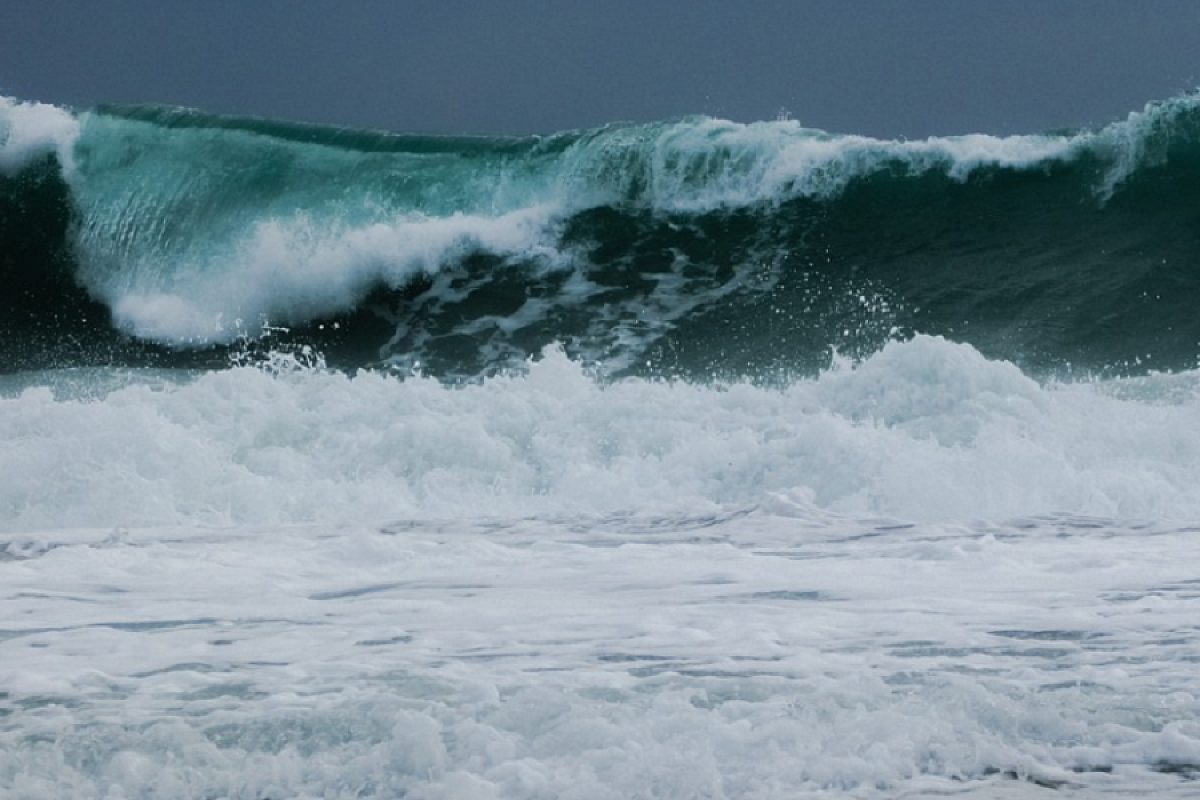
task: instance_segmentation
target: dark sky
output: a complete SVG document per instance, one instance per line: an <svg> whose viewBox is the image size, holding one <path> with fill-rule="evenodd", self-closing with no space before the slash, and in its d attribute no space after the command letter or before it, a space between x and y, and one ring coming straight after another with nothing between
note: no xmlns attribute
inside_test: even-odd
<svg viewBox="0 0 1200 800"><path fill-rule="evenodd" d="M772 118L784 109L807 125L838 132L895 137L976 132L1019 133L1106 122L1200 84L1200 2L1193 0L320 0L0 0L0 94L85 107L97 102L180 104L212 111L408 131L455 133L544 133L620 120L640 121L700 113L744 121Z"/></svg>

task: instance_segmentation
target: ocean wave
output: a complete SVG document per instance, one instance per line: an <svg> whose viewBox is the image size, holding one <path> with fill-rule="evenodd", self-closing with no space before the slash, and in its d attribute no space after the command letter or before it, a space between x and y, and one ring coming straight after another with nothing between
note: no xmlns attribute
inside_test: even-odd
<svg viewBox="0 0 1200 800"><path fill-rule="evenodd" d="M826 133L789 120L744 124L702 117L523 138L428 137L310 126L157 107L101 108L76 114L50 106L5 100L0 111L0 219L26 207L27 174L39 156L57 158L68 222L45 252L68 252L82 296L43 298L60 318L96 299L105 305L112 330L101 352L153 353L156 360L226 345L284 324L320 346L326 329L352 339L357 364L425 365L451 375L481 375L512 367L553 341L615 373L651 369L674 375L775 375L826 367L833 351L866 355L894 337L918 331L964 338L989 353L1036 367L1135 370L1185 368L1193 363L1198 335L1188 299L1200 296L1186 269L1196 255L1184 234L1187 209L1200 192L1197 98L1186 94L1091 131L1003 137L975 135L900 142ZM48 255L8 265L14 273L39 271Z"/></svg>

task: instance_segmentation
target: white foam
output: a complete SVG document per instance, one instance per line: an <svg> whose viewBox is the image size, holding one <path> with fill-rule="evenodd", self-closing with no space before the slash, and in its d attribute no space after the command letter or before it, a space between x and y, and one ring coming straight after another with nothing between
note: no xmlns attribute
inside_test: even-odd
<svg viewBox="0 0 1200 800"><path fill-rule="evenodd" d="M16 172L38 158L51 153L56 155L62 169L69 174L74 166L73 149L80 132L79 122L69 111L55 106L41 103L23 102L0 96L0 171Z"/></svg>
<svg viewBox="0 0 1200 800"><path fill-rule="evenodd" d="M264 321L301 322L351 310L377 285L401 287L419 275L436 274L442 266L478 250L551 264L561 260L548 244L552 239L550 216L544 208L532 208L494 217L459 214L443 217L406 215L357 227L303 214L257 221L240 240L213 248L202 242L185 261L160 272L169 287L155 287L154 269L133 270L147 277L130 287L123 271L99 278L92 286L112 303L115 324L140 337L177 344L231 341L244 334L257 335Z"/></svg>
<svg viewBox="0 0 1200 800"><path fill-rule="evenodd" d="M897 527L893 521L830 514L781 498L769 512L718 514L416 519L386 525L44 532L14 560L0 560L0 683L0 793L32 800L129 797L227 798L404 796L460 798L893 798L898 796L1039 797L1056 783L1067 797L1129 796L1133 789L1184 798L1195 786L1153 767L1194 765L1200 752L1199 706L1194 693L1194 533L1067 517L1002 525Z"/></svg>
<svg viewBox="0 0 1200 800"><path fill-rule="evenodd" d="M1200 516L1200 405L1192 396L1166 404L1116 395L1099 385L1040 386L1007 363L989 362L968 346L922 336L910 342L891 344L856 369L844 368L780 391L739 384L721 388L629 380L602 386L554 348L523 375L501 377L457 389L429 379L299 372L278 378L250 368L203 375L188 384L121 387L97 401L58 400L45 388L0 400L0 439L7 454L0 481L3 530L109 525L331 521L420 513L595 513L630 507L663 510L757 504L775 492L808 491L823 509L933 520L1065 512L1160 519Z"/></svg>
<svg viewBox="0 0 1200 800"><path fill-rule="evenodd" d="M1188 796L1200 751L1195 527L1169 519L1200 519L1200 374L1046 387L964 345L924 336L781 391L740 384L714 387L629 380L603 385L553 348L523 374L452 389L429 379L244 368L183 379L8 387L0 412L0 794L29 800L222 797L639 798L1032 797L1059 785L1064 796Z"/></svg>

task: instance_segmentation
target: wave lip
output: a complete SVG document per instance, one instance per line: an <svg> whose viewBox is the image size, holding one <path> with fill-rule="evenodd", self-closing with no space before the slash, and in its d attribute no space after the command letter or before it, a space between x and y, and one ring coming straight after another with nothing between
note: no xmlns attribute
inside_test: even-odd
<svg viewBox="0 0 1200 800"><path fill-rule="evenodd" d="M73 148L80 134L80 121L67 110L50 104L24 102L0 95L0 170L10 173L19 172L36 159L54 154L65 173L70 173L74 165Z"/></svg>

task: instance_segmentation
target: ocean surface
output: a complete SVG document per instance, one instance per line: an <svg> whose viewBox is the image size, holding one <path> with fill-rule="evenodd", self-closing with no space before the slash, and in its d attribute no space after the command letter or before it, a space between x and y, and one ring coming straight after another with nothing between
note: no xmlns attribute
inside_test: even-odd
<svg viewBox="0 0 1200 800"><path fill-rule="evenodd" d="M438 137L324 127L155 106L72 109L0 97L0 797L16 800L665 799L1198 797L1200 784L1200 96L1188 93L1091 130L892 141L815 130L789 119L749 124L697 117L522 138Z"/></svg>

